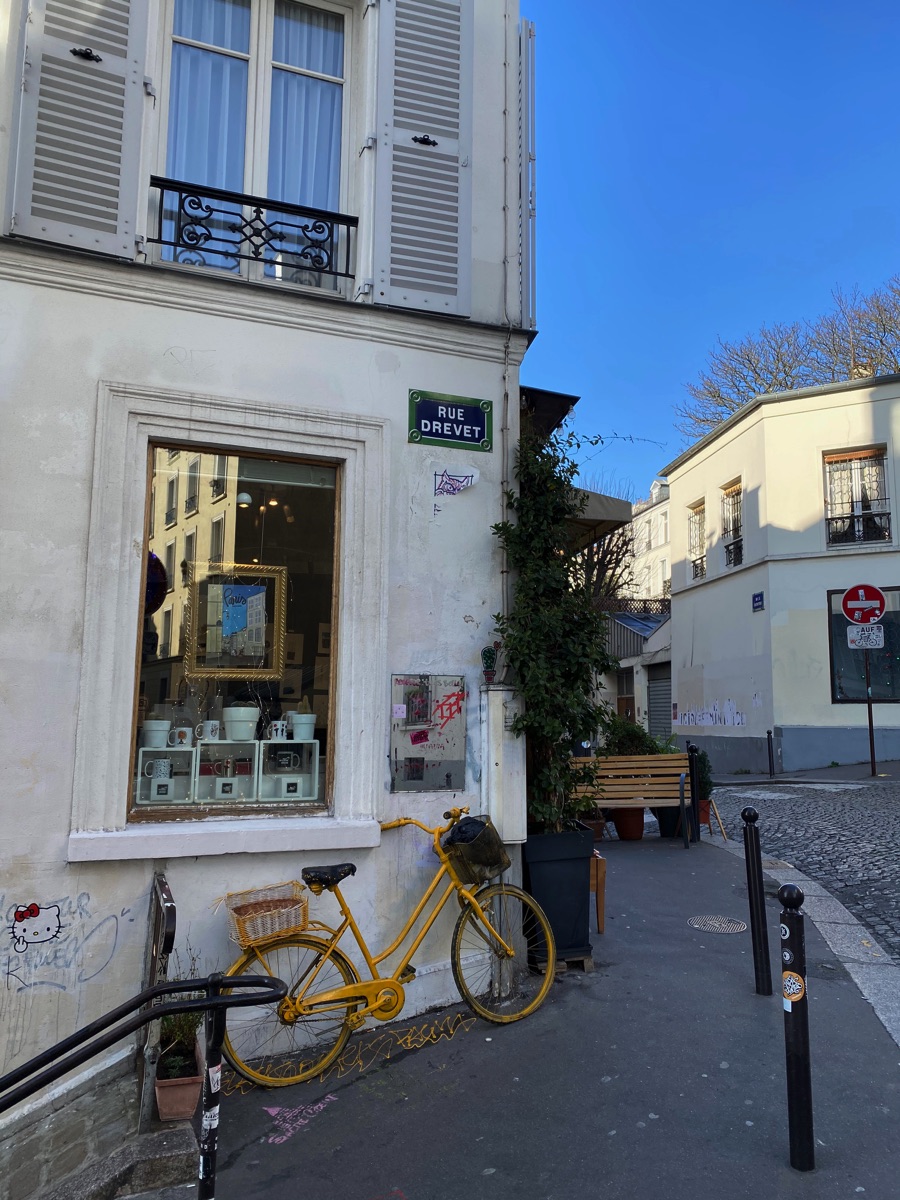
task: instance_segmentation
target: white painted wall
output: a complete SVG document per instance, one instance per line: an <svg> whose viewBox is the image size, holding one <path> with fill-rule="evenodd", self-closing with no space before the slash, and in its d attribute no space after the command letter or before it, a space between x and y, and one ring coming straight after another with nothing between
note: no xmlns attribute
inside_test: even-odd
<svg viewBox="0 0 900 1200"><path fill-rule="evenodd" d="M827 592L860 582L897 586L897 448L900 429L900 383L894 380L880 385L837 385L833 390L815 389L754 404L668 468L674 568L672 610L673 698L678 701L680 733L694 714L699 734L734 740L765 738L767 728L798 726L813 730L862 729L867 722L865 705L832 705L828 645ZM884 444L887 448L888 490L894 505L891 543L829 548L826 538L824 454ZM726 568L721 536L721 488L739 475L743 482L744 561L740 567ZM706 498L707 578L692 580L688 552L688 507ZM874 705L876 727L894 730L900 723L895 705ZM752 594L764 592L765 611L752 612Z"/></svg>
<svg viewBox="0 0 900 1200"><path fill-rule="evenodd" d="M450 803L492 808L509 840L523 837L522 745L496 722L483 737L480 648L492 640L493 614L505 607L500 549L489 527L504 516L502 496L518 431L518 368L526 343L516 326L517 129L503 111L516 112L516 13L477 0L475 72L480 94L471 167L475 173L473 322L443 322L176 271L67 255L50 247L0 241L0 371L4 412L0 459L1 553L7 568L0 645L0 781L9 815L0 834L0 911L10 926L17 905L60 905L62 931L53 941L20 954L0 935L0 1073L140 989L152 871L165 871L179 908L179 943L189 940L207 971L236 958L217 901L226 891L298 877L303 865L354 860L359 872L344 887L373 946L385 942L431 875L436 861L425 838L408 829L381 835L377 822L405 813L436 824ZM137 637L147 440L165 428L181 442L346 460L341 516L341 619L336 697L333 816L129 825L125 822ZM390 794L387 754L391 672L463 673L469 691L465 792ZM495 405L493 454L412 446L407 442L410 387L490 400ZM417 955L418 979L409 992L410 1013L455 995L447 960L453 914L443 919ZM434 471L475 474L475 484L455 497L433 497ZM0 138L10 129L16 74L6 69L0 85ZM0 9L15 44L23 5ZM0 198L8 195L7 155L0 153ZM148 98L148 163L157 119ZM313 902L318 914L329 914L327 897ZM360 218L368 220L362 176Z"/></svg>

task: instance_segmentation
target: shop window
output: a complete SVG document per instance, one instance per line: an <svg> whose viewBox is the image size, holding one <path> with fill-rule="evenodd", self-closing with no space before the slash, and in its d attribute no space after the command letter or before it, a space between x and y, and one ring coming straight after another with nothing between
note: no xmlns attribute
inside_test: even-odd
<svg viewBox="0 0 900 1200"><path fill-rule="evenodd" d="M337 468L288 459L232 455L197 457L199 529L184 530L184 558L175 570L177 526L187 519L176 513L176 535L163 549L167 591L152 587L149 570L141 633L142 656L137 694L158 699L154 705L140 705L132 774L132 815L161 818L222 811L323 810L331 708L332 614L335 586ZM167 466L169 450L151 446L151 475L156 480ZM226 477L234 481L230 496L217 498L209 483ZM214 504L218 515L203 522L204 508ZM148 555L158 555L152 535L147 544ZM172 604L161 605L168 592L175 592ZM202 463L212 464L204 478Z"/></svg>
<svg viewBox="0 0 900 1200"><path fill-rule="evenodd" d="M865 657L868 653L872 699L877 702L900 702L900 588L882 588L886 599L886 610L880 618L874 632L873 642L883 641L883 646L874 645L868 650L849 646L848 629L861 630L863 626L852 626L841 610L841 600L845 590L835 590L828 593L830 667L833 703L866 703ZM878 627L883 633L877 637Z"/></svg>

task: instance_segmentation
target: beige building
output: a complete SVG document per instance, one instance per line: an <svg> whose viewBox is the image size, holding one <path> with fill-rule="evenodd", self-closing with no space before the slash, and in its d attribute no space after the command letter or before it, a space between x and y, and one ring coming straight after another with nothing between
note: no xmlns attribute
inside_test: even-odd
<svg viewBox="0 0 900 1200"><path fill-rule="evenodd" d="M865 652L848 644L849 621L840 610L845 590L868 583L885 592L887 608L879 620L884 644L869 653L877 757L900 758L900 588L897 523L891 511L897 495L897 455L900 444L900 376L893 376L757 397L667 466L672 546L672 654L674 730L708 750L715 771L767 770L767 730L773 733L777 769L789 770L868 760Z"/></svg>

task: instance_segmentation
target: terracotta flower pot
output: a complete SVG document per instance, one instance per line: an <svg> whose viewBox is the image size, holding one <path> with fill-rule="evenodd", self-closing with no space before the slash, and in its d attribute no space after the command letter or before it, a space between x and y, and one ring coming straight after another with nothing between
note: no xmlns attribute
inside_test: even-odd
<svg viewBox="0 0 900 1200"><path fill-rule="evenodd" d="M198 1042L196 1050L197 1075L168 1079L155 1079L155 1089L159 1118L163 1121L189 1120L195 1112L202 1091L204 1059Z"/></svg>
<svg viewBox="0 0 900 1200"><path fill-rule="evenodd" d="M644 808L632 807L634 808L620 808L611 810L613 823L620 840L638 840L642 838L644 825Z"/></svg>

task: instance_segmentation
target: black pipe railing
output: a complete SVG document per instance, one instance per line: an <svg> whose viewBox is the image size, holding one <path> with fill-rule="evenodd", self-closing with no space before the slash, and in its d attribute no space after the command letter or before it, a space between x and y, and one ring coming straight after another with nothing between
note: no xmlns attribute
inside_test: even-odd
<svg viewBox="0 0 900 1200"><path fill-rule="evenodd" d="M288 987L279 979L266 976L239 976L228 979L229 994L221 994L222 975L162 983L145 989L122 1004L0 1078L0 1113L6 1111L143 1026L170 1014L195 1011L212 1011L270 1003L285 998ZM158 1004L151 1003L163 995L202 991L207 994L192 999ZM248 994L235 994L234 989L243 988L255 989Z"/></svg>

